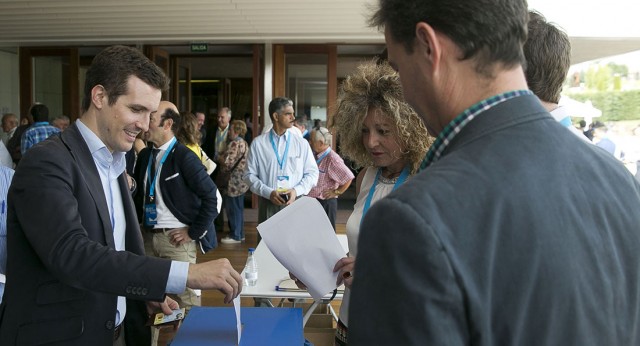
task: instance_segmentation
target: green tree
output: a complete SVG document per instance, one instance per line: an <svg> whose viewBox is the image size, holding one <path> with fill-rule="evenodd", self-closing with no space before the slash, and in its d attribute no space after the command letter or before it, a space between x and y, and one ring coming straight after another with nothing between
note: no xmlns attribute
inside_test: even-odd
<svg viewBox="0 0 640 346"><path fill-rule="evenodd" d="M617 64L613 62L611 62L607 64L607 65L614 75L618 75L622 77L626 77L628 75L629 71L628 67L627 65L623 65Z"/></svg>
<svg viewBox="0 0 640 346"><path fill-rule="evenodd" d="M586 73L585 80L585 84L586 88L590 90L603 91L609 90L613 82L613 78L611 69L607 66L590 66Z"/></svg>

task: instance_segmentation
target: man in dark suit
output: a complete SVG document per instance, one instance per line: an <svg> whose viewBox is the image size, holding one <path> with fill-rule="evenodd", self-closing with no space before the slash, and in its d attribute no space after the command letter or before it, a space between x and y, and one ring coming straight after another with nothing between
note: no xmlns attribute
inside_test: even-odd
<svg viewBox="0 0 640 346"><path fill-rule="evenodd" d="M84 345L148 345L150 341L149 329L145 325L149 311L161 309L165 314L178 307L176 303L164 294L183 292L185 287L222 290L229 302L240 292L242 280L226 259L194 264L144 256L143 242L124 173L124 153L131 148L137 134L148 129L149 116L158 108L162 92L167 86L167 79L161 70L134 48L113 45L98 54L87 72L81 119L61 134L53 136L26 153L14 176L8 199L8 241L7 282L0 312L0 345L47 344Z"/></svg>
<svg viewBox="0 0 640 346"><path fill-rule="evenodd" d="M405 98L423 119L429 132L438 137L424 159L420 172L369 210L361 224L349 315L349 345L640 345L640 185L620 163L603 151L570 134L544 108L527 87L524 74L522 46L527 36L527 4L525 0L383 0L371 23L384 27L390 65L399 72Z"/></svg>
<svg viewBox="0 0 640 346"><path fill-rule="evenodd" d="M139 217L143 225L143 236L147 255L192 263L196 262L196 247L200 248L203 253L216 245L215 230L212 223L217 213L216 186L208 175L200 159L188 148L177 141L174 134L181 125L181 117L176 106L169 101L161 101L157 112L151 115L149 127L149 141L153 143L153 150L148 147L140 152L134 175L139 187L134 198ZM200 298L192 289L188 289L176 296L179 306L189 309L194 305L200 306ZM207 239L206 234L215 236ZM152 160L151 155L156 155Z"/></svg>

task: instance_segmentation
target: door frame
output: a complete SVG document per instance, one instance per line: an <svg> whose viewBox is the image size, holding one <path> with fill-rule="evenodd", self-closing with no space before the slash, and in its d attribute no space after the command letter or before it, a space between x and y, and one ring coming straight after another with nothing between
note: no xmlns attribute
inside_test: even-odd
<svg viewBox="0 0 640 346"><path fill-rule="evenodd" d="M327 54L327 125L332 124L335 107L337 100L337 91L338 87L337 74L337 44L273 44L273 85L274 95L284 95L287 89L286 70L286 54ZM332 147L336 145L336 137L334 132ZM265 111L265 114L269 112Z"/></svg>
<svg viewBox="0 0 640 346"><path fill-rule="evenodd" d="M69 97L63 100L63 108L72 122L80 116L81 109L80 98L79 73L79 55L77 47L19 47L19 76L20 110L21 114L28 114L31 107L34 102L33 57L56 56L63 56L69 58L69 69L67 77L69 80Z"/></svg>

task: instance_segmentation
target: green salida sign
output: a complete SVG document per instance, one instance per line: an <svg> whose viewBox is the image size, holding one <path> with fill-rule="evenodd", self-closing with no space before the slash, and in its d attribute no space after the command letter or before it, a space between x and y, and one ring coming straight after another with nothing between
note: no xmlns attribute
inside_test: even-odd
<svg viewBox="0 0 640 346"><path fill-rule="evenodd" d="M191 52L207 52L208 50L208 44L204 43L192 43L190 47L191 48Z"/></svg>

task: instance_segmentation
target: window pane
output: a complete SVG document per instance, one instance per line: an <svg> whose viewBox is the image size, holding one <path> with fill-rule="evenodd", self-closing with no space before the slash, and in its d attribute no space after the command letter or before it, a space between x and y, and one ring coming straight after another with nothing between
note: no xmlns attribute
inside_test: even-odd
<svg viewBox="0 0 640 346"><path fill-rule="evenodd" d="M297 116L306 115L308 120L307 128L312 128L315 119L321 120L322 126L326 126L327 114L327 70L328 58L326 54L287 54L285 59L286 63L286 88L288 95L283 95L291 98L294 102L294 108Z"/></svg>
<svg viewBox="0 0 640 346"><path fill-rule="evenodd" d="M69 111L68 101L69 99L69 57L63 56L42 56L33 58L33 72L34 102L42 103L48 107L50 116L53 117L59 115L67 115Z"/></svg>

